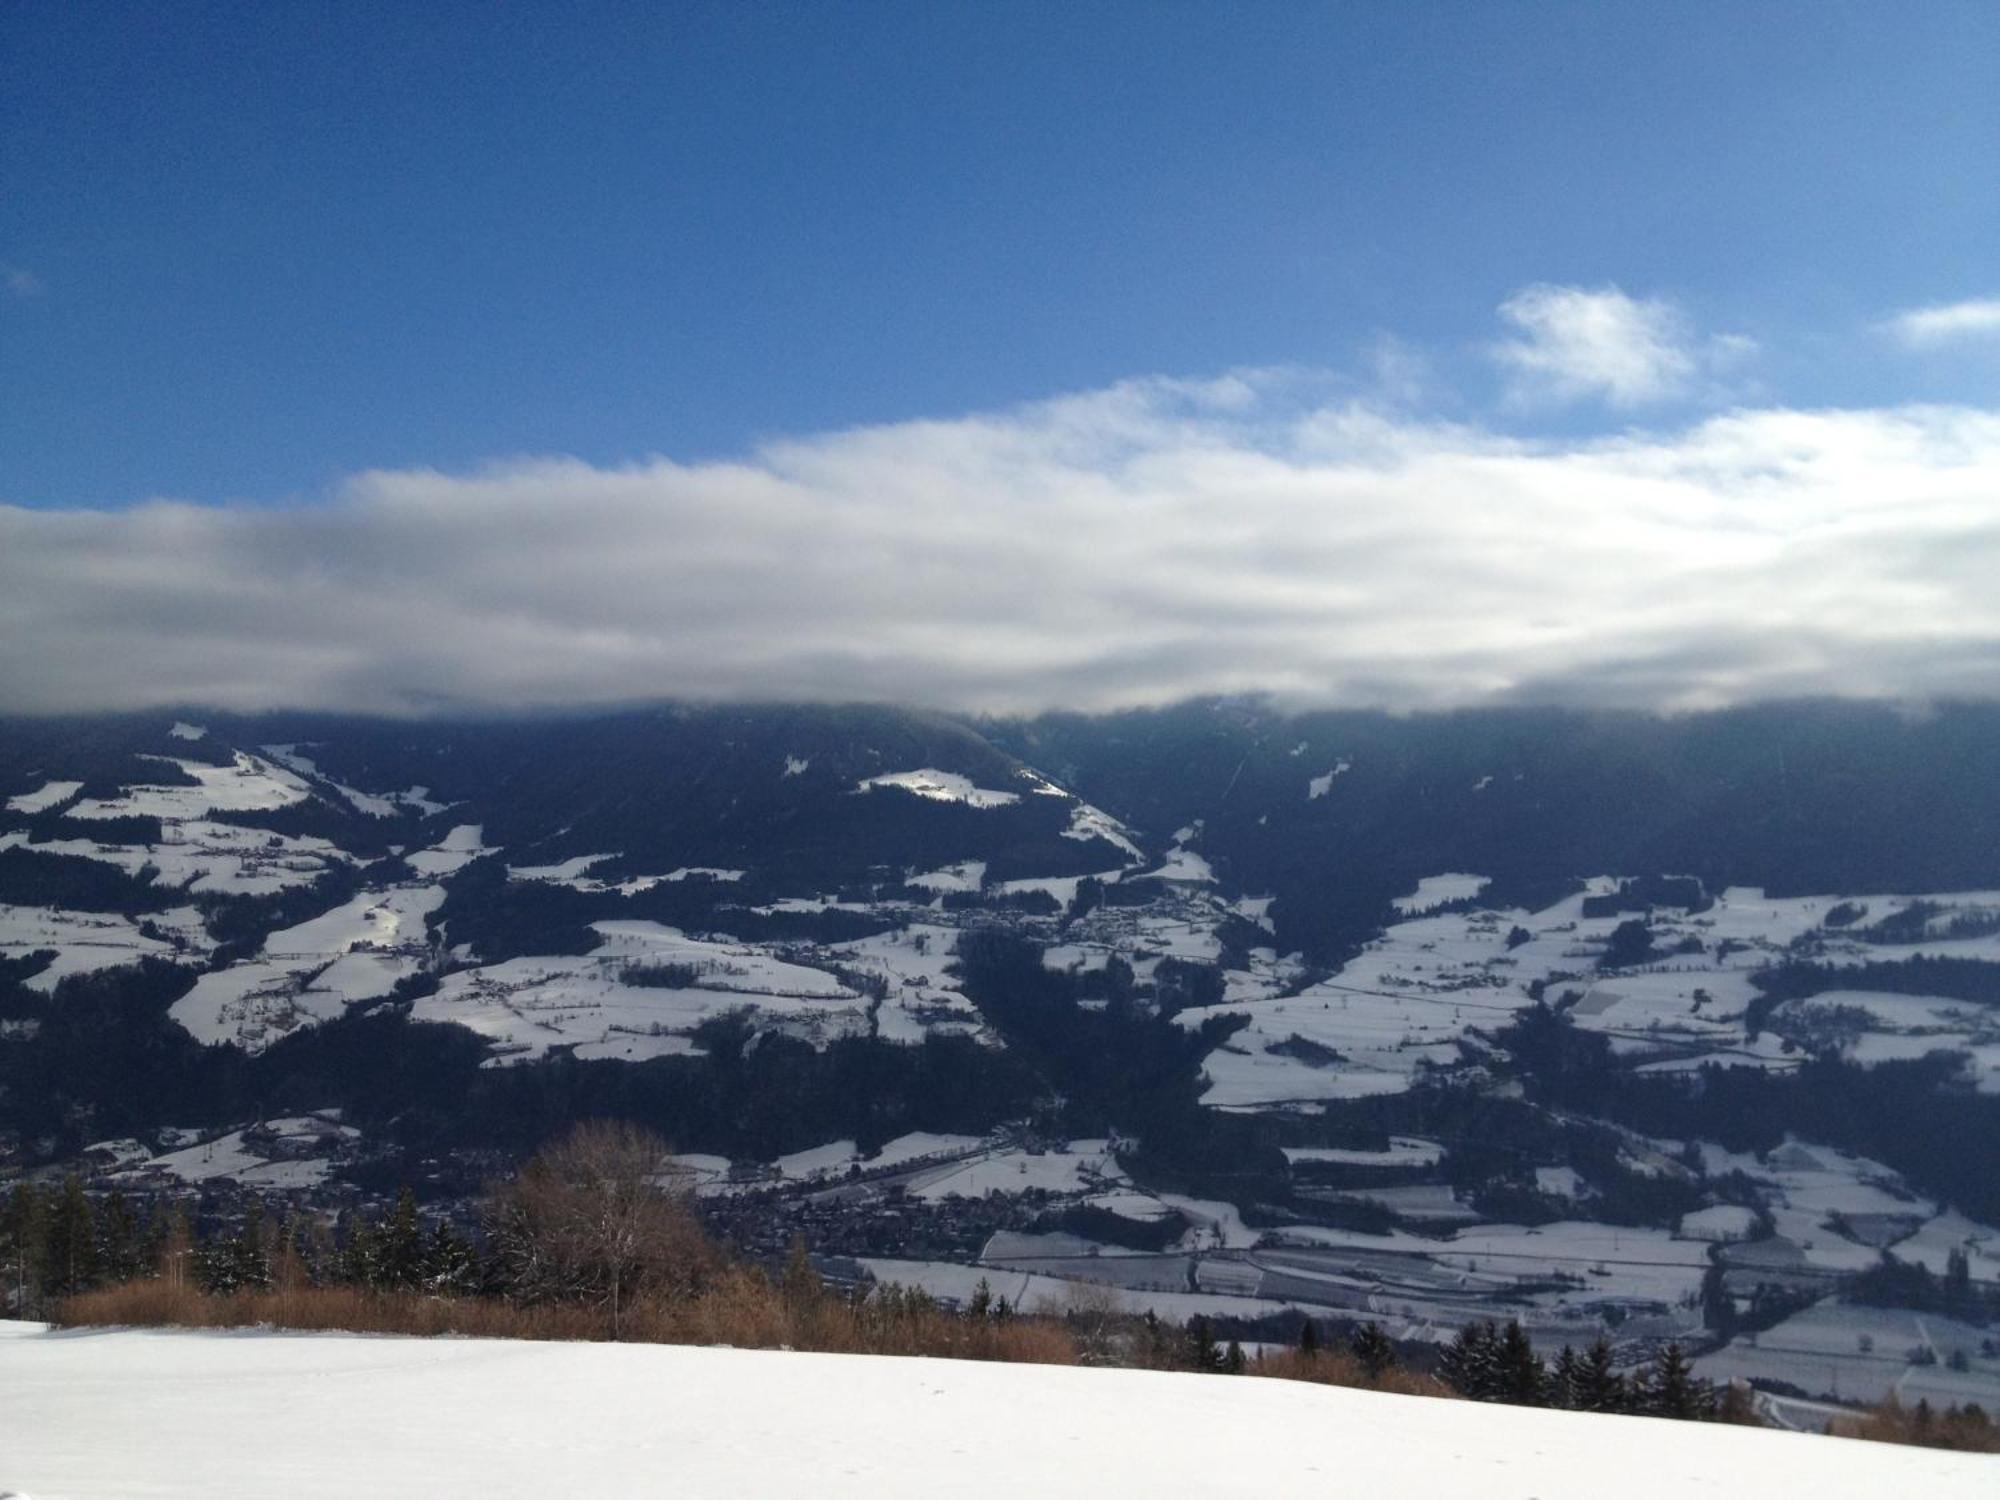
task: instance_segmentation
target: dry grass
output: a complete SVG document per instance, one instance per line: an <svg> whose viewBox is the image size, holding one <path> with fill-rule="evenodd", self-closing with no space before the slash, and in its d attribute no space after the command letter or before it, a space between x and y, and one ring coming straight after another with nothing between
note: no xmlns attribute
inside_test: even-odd
<svg viewBox="0 0 2000 1500"><path fill-rule="evenodd" d="M1391 1393L1457 1399L1456 1393L1435 1377L1396 1366L1383 1371L1379 1377L1372 1377L1352 1355L1342 1350L1323 1350L1309 1356L1296 1349L1263 1352L1246 1363L1245 1373L1252 1376L1303 1381L1334 1386L1378 1390Z"/></svg>
<svg viewBox="0 0 2000 1500"><path fill-rule="evenodd" d="M1837 1418L1828 1428L1832 1434L1869 1440L1980 1453L2000 1453L2000 1429L1979 1407L1949 1408L1939 1413L1924 1403L1907 1408L1893 1395L1852 1417Z"/></svg>
<svg viewBox="0 0 2000 1500"><path fill-rule="evenodd" d="M351 1287L298 1287L217 1295L155 1277L100 1289L58 1302L50 1319L59 1326L112 1326L214 1328L267 1327L298 1330L537 1339L600 1339L609 1336L608 1318L596 1309L573 1305L522 1306L492 1299L428 1297L406 1292L373 1292Z"/></svg>
<svg viewBox="0 0 2000 1500"><path fill-rule="evenodd" d="M969 1319L944 1310L929 1299L883 1288L860 1302L812 1286L788 1291L754 1269L732 1268L689 1297L640 1299L623 1309L617 1336L627 1341L962 1358L1011 1362L1069 1364L1077 1362L1076 1342L1062 1324L1041 1318ZM240 1327L549 1340L605 1340L614 1336L607 1308L577 1303L520 1304L489 1298L427 1296L410 1292L374 1292L346 1286L306 1286L218 1295L156 1278L101 1289L65 1300L52 1313L59 1326Z"/></svg>

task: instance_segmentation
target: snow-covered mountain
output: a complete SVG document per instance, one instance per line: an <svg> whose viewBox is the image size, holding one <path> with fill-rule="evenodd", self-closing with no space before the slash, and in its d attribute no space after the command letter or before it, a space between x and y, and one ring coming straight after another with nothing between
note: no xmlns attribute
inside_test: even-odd
<svg viewBox="0 0 2000 1500"><path fill-rule="evenodd" d="M2000 1397L2000 1355L1985 1324L2000 1287L2000 934L2000 712L1799 705L1673 720L1590 714L1284 715L1255 704L1203 703L1149 714L981 723L880 708L676 709L477 724L181 715L0 725L0 1173L82 1163L100 1191L292 1194L332 1208L415 1182L446 1206L568 1121L599 1113L643 1119L692 1156L710 1214L746 1243L774 1250L801 1231L848 1270L964 1297L981 1278L1015 1300L1108 1283L1132 1306L1228 1318L1248 1336L1288 1337L1300 1318L1374 1318L1408 1341L1442 1340L1474 1317L1515 1316L1545 1351L1609 1334L1635 1359L1670 1338L1696 1347L1706 1374L1756 1376L1773 1398Z"/></svg>

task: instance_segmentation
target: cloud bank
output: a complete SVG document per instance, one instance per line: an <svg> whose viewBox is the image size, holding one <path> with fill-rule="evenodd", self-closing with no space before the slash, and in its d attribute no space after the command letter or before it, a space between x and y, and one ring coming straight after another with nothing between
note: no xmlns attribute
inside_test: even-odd
<svg viewBox="0 0 2000 1500"><path fill-rule="evenodd" d="M1540 443L1349 400L1307 399L1293 377L1247 374L1204 383L1147 380L995 414L876 427L770 446L739 462L598 467L571 460L530 460L463 475L417 470L360 474L323 504L280 509L158 503L108 513L0 508L0 709L43 712L201 703L243 711L282 706L389 712L610 703L652 697L893 700L978 710L1101 709L1213 692L1268 691L1297 702L1416 708L1545 700L1679 709L1793 693L2000 695L2000 413L1954 408L1735 411L1662 432Z"/></svg>
<svg viewBox="0 0 2000 1500"><path fill-rule="evenodd" d="M1981 338L2000 340L2000 298L1968 300L1907 310L1888 318L1883 326L1890 335L1909 348L1924 349Z"/></svg>

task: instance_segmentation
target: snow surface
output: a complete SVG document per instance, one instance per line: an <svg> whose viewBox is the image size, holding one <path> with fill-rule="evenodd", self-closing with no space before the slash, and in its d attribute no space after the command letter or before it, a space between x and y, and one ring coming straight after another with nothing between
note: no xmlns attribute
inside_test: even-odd
<svg viewBox="0 0 2000 1500"><path fill-rule="evenodd" d="M872 1171L919 1161L968 1153L984 1145L983 1138L965 1135L912 1132L884 1144L864 1165Z"/></svg>
<svg viewBox="0 0 2000 1500"><path fill-rule="evenodd" d="M404 791L381 794L365 792L333 780L319 771L314 761L300 753L300 744L267 744L260 747L270 758L299 774L324 781L364 815L381 818L394 817L406 808L427 816L443 812L449 805L430 800L427 786L415 786Z"/></svg>
<svg viewBox="0 0 2000 1500"><path fill-rule="evenodd" d="M266 1156L252 1149L239 1129L210 1141L128 1166L118 1175L129 1178L165 1175L190 1184L229 1179L248 1187L281 1190L308 1188L323 1184L331 1170L330 1161L308 1157ZM308 1149L324 1145L330 1138L320 1132L303 1129L276 1129L275 1136L295 1149ZM344 1134L350 1137L359 1133L343 1126ZM273 1122L274 1126L294 1125L298 1122Z"/></svg>
<svg viewBox="0 0 2000 1500"><path fill-rule="evenodd" d="M1451 902L1476 897L1489 882L1487 877L1462 873L1447 873L1423 878L1414 893L1396 899L1393 904L1397 911L1405 915L1416 915Z"/></svg>
<svg viewBox="0 0 2000 1500"><path fill-rule="evenodd" d="M1351 770L1351 762L1345 758L1338 760L1330 770L1309 780L1307 796L1309 800L1316 800L1330 794L1335 778ZM1302 753L1306 747L1302 744L1298 749L1291 753L1295 756Z"/></svg>
<svg viewBox="0 0 2000 1500"><path fill-rule="evenodd" d="M905 884L937 894L950 893L978 893L984 885L987 861L969 860L924 873L905 876Z"/></svg>
<svg viewBox="0 0 2000 1500"><path fill-rule="evenodd" d="M1415 1168L1432 1166L1442 1159L1443 1149L1440 1143L1422 1138L1398 1136L1391 1138L1387 1148L1379 1151L1353 1148L1284 1148L1284 1154L1290 1162L1322 1163L1393 1168Z"/></svg>
<svg viewBox="0 0 2000 1500"><path fill-rule="evenodd" d="M1079 802L1072 808L1070 823L1061 837L1085 842L1095 839L1101 839L1113 844L1125 854L1129 863L1144 863L1145 855L1132 838L1128 828L1110 815L1091 805Z"/></svg>
<svg viewBox="0 0 2000 1500"><path fill-rule="evenodd" d="M165 757L145 757L178 767L195 785L139 785L123 787L123 796L82 801L69 811L69 817L87 820L151 815L166 821L185 821L216 811L259 811L287 806L305 799L310 789L298 776L277 764L238 751L229 766L217 766L195 761Z"/></svg>
<svg viewBox="0 0 2000 1500"><path fill-rule="evenodd" d="M609 881L590 876L587 872L601 863L621 856L603 853L576 856L557 863L531 866L509 866L509 880L538 882L559 885L587 894L611 892L627 897L645 892L665 883L677 883L691 879L730 883L739 882L746 874L745 870L714 867L680 867L665 874L635 876Z"/></svg>
<svg viewBox="0 0 2000 1500"><path fill-rule="evenodd" d="M34 792L20 794L9 798L5 805L10 810L27 814L39 813L59 804L81 789L83 782L51 780Z"/></svg>
<svg viewBox="0 0 2000 1500"><path fill-rule="evenodd" d="M1104 1183L1126 1181L1111 1157L1107 1139L1071 1141L1060 1151L1032 1152L1018 1148L999 1149L971 1159L954 1161L911 1180L910 1193L929 1202L951 1197L982 1198L990 1193L1017 1194L1033 1189L1054 1194L1082 1192Z"/></svg>
<svg viewBox="0 0 2000 1500"><path fill-rule="evenodd" d="M198 819L162 822L162 842L150 845L111 845L88 839L53 839L31 844L24 830L0 836L0 849L21 848L30 853L84 858L113 865L136 878L149 870L154 884L196 892L232 895L265 895L318 880L335 862L354 863L354 858L321 837L286 837L262 829Z"/></svg>
<svg viewBox="0 0 2000 1500"><path fill-rule="evenodd" d="M535 1343L247 1332L42 1331L38 1325L0 1324L0 1485L31 1496L326 1500L376 1494L450 1497L643 1496L993 1497L1134 1495L1244 1497L1339 1493L1553 1500L1686 1500L1686 1496L1808 1494L1819 1500L1910 1494L1936 1500L1991 1496L2000 1467L1993 1458L1738 1428L1543 1411L1220 1376L650 1345Z"/></svg>
<svg viewBox="0 0 2000 1500"><path fill-rule="evenodd" d="M553 1047L575 1046L575 1056L635 1060L694 1051L689 1033L703 1021L737 1009L754 1009L756 1021L821 1046L838 1037L867 1033L868 1002L823 970L787 962L759 945L704 939L647 921L607 921L591 924L603 942L588 955L523 957L447 975L437 993L416 999L413 1019L461 1024L496 1042L502 1062L541 1057ZM632 965L680 965L692 971L692 982L677 989L625 984L623 972Z"/></svg>
<svg viewBox="0 0 2000 1500"><path fill-rule="evenodd" d="M446 899L441 885L413 885L367 891L316 917L269 935L260 956L201 976L192 990L171 1006L170 1017L205 1045L229 1041L255 1053L296 1027L334 1019L354 1004L387 996L398 982L421 971L428 951L427 919Z"/></svg>
<svg viewBox="0 0 2000 1500"><path fill-rule="evenodd" d="M865 793L878 786L896 787L928 800L962 803L976 809L990 809L1014 804L1020 800L1017 793L977 787L970 779L962 775L927 767L911 771L888 773L869 778L858 784L857 791Z"/></svg>
<svg viewBox="0 0 2000 1500"><path fill-rule="evenodd" d="M1164 862L1159 867L1134 878L1191 884L1214 884L1216 880L1212 867L1204 857L1189 849L1178 847L1170 850Z"/></svg>
<svg viewBox="0 0 2000 1500"><path fill-rule="evenodd" d="M106 912L69 912L53 906L0 906L0 955L19 959L42 951L57 954L53 963L25 981L28 988L49 994L71 974L94 974L103 968L120 968L144 958L175 958L181 951L138 930L138 920ZM169 912L155 912L147 919L159 932L178 932L188 943L190 959L207 953L210 946L199 912L190 906Z"/></svg>
<svg viewBox="0 0 2000 1500"><path fill-rule="evenodd" d="M420 874L435 876L452 874L478 858L498 852L482 844L483 824L456 825L440 842L429 849L407 855L405 863Z"/></svg>
<svg viewBox="0 0 2000 1500"><path fill-rule="evenodd" d="M808 1149L778 1158L774 1164L781 1176L790 1179L812 1179L844 1174L848 1167L858 1160L857 1144L851 1139L842 1139L823 1146Z"/></svg>

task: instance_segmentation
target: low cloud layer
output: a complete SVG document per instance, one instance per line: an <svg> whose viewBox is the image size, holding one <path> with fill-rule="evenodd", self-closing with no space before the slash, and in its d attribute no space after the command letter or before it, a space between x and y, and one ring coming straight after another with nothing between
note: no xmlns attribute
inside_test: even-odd
<svg viewBox="0 0 2000 1500"><path fill-rule="evenodd" d="M278 510L157 503L118 512L0 510L0 708L38 712L189 704L389 711L594 704L653 697L895 700L969 709L1106 708L1219 691L1270 690L1294 702L1409 707L1552 700L1675 708L1819 691L1906 697L2000 694L2000 415L1971 409L1743 410L1657 434L1539 443L1356 403L1306 400L1292 378L1244 375L1208 383L1140 382L999 414L880 427L772 446L739 463L601 468L574 461L524 462L470 475L382 471L357 476L327 503Z"/></svg>

